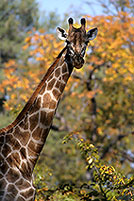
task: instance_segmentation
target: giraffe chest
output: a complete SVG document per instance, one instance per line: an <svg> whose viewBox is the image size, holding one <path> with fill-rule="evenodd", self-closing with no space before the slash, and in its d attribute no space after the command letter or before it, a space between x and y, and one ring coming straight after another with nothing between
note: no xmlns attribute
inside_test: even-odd
<svg viewBox="0 0 134 201"><path fill-rule="evenodd" d="M8 171L0 180L0 200L3 201L33 201L34 199L35 194L35 190L33 186L32 181L26 179L18 172L11 168L10 167Z"/></svg>
<svg viewBox="0 0 134 201"><path fill-rule="evenodd" d="M20 142L19 137L17 140L15 137L15 128L12 134L10 132L0 136L0 142L1 146L0 155L0 200L3 201L31 201L34 199L35 190L33 186L31 173L29 163L26 159L26 153L24 150L24 146L22 142ZM25 149L26 151L26 146Z"/></svg>

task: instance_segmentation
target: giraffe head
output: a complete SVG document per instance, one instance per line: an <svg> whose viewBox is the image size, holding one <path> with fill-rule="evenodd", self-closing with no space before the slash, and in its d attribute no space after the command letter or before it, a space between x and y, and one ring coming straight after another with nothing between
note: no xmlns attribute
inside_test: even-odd
<svg viewBox="0 0 134 201"><path fill-rule="evenodd" d="M73 66L74 67L78 69L82 67L84 63L84 57L87 45L88 45L89 41L94 39L96 37L98 30L97 28L94 28L86 32L85 26L86 22L85 18L82 18L81 21L81 27L79 28L75 28L73 25L73 19L71 18L70 17L68 21L69 23L69 28L68 33L62 28L59 27L57 28L58 36L61 40L65 40L67 44L67 55L68 55Z"/></svg>

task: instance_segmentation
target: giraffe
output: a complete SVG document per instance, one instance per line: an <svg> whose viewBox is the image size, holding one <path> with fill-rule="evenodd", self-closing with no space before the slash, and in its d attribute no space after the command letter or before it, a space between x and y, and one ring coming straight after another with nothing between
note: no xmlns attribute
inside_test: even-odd
<svg viewBox="0 0 134 201"><path fill-rule="evenodd" d="M50 67L39 84L31 97L13 123L4 128L0 129L0 201L33 201L35 198L35 194L36 190L33 184L33 170L45 142L48 134L51 127L53 118L55 113L62 93L72 72L74 67L80 69L84 63L84 59L85 51L89 41L94 39L97 34L97 28L94 28L86 32L85 27L86 22L85 18L81 18L81 24L80 28L75 28L73 25L73 19L69 17L69 28L68 33L60 27L57 28L57 32L60 39L65 40L66 44L57 57L54 62Z"/></svg>

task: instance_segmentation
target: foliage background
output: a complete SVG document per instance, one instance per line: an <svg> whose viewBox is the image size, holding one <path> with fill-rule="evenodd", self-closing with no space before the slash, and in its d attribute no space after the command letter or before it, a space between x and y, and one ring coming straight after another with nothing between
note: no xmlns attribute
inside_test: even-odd
<svg viewBox="0 0 134 201"><path fill-rule="evenodd" d="M134 200L133 172L134 170L134 150L133 146L134 138L134 87L133 85L134 73L134 4L133 0L127 0L123 1L119 0L114 1L110 0L105 3L100 0L96 1L104 8L104 15L98 16L92 16L86 15L87 23L87 30L93 27L98 27L99 32L97 38L91 42L86 55L86 61L82 70L74 71L67 85L59 105L59 107L54 119L52 128L34 171L37 193L36 200L67 200L71 201L76 200ZM39 23L39 14L37 4L34 0L22 1L15 0L8 4L6 0L2 0L0 7L1 16L0 21L0 36L1 42L0 53L1 57L0 72L0 117L1 127L5 126L15 118L27 101L43 75L63 47L65 45L57 39L55 32L56 25L60 25L67 29L66 21L69 13L65 14L65 18L61 20L59 16L53 12L45 15L45 21ZM91 2L87 0L86 5L90 6ZM77 15L83 16L78 10Z"/></svg>

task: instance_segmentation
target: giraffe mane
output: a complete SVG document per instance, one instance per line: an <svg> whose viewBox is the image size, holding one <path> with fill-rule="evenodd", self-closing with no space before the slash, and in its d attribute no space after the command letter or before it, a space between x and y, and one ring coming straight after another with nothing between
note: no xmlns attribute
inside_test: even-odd
<svg viewBox="0 0 134 201"><path fill-rule="evenodd" d="M44 84L47 79L51 74L53 71L55 67L59 61L62 55L65 51L67 48L67 46L65 46L61 51L58 56L57 56L55 60L46 73L39 84L38 85L37 87L28 101L22 110L13 122L6 127L1 129L0 130L0 134L4 132L6 132L11 129L20 121L21 121L23 117L29 109L34 102L38 94L41 90Z"/></svg>

